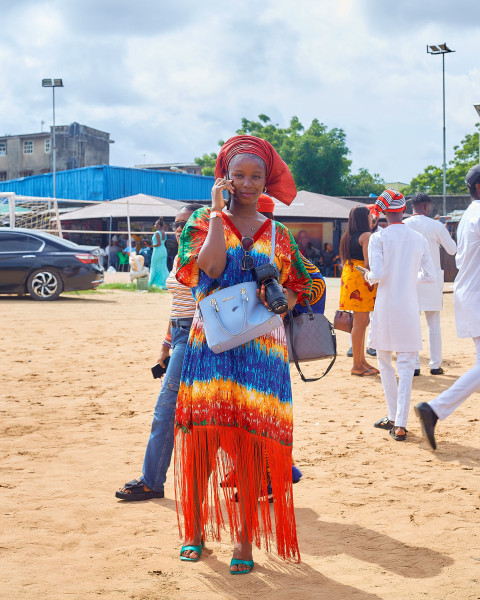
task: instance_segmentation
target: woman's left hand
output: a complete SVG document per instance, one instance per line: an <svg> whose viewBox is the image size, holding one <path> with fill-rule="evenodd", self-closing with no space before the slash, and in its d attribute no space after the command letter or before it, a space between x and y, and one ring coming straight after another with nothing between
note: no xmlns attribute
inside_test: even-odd
<svg viewBox="0 0 480 600"><path fill-rule="evenodd" d="M266 302L265 287L264 283L263 285L262 283L261 289L257 289L257 296L263 303L266 307L267 308L269 308Z"/></svg>
<svg viewBox="0 0 480 600"><path fill-rule="evenodd" d="M297 303L298 297L298 293L288 288L282 287L283 291L287 299L288 307L291 310ZM257 295L267 308L269 308L266 302L265 291L265 287L262 283L261 290L257 289ZM285 314L287 313L282 313Z"/></svg>
<svg viewBox="0 0 480 600"><path fill-rule="evenodd" d="M360 266L356 266L356 269L361 272L363 279L368 282L367 275L368 277L369 271L369 270L365 268Z"/></svg>

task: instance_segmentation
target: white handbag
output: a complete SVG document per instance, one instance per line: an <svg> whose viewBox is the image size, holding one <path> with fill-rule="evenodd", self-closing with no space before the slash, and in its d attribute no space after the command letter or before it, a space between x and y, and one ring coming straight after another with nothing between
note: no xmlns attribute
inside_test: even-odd
<svg viewBox="0 0 480 600"><path fill-rule="evenodd" d="M217 291L207 296L199 302L199 308L205 331L207 345L216 354L232 349L271 332L275 328L282 325L282 320L280 316L268 310L264 304L257 296L257 283L255 281L237 284ZM270 261L273 265L275 246L275 223L272 219L272 247Z"/></svg>

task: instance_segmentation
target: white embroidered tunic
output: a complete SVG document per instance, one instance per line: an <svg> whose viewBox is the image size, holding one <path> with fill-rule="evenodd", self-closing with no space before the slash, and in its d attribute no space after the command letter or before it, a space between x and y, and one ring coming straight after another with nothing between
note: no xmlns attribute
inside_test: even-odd
<svg viewBox="0 0 480 600"><path fill-rule="evenodd" d="M370 346L378 350L401 352L414 352L422 349L422 341L419 306L417 295L417 281L435 281L437 276L426 239L421 235L402 224L393 224L377 232L370 237L368 252L370 269L368 279L371 284L378 283L377 293L371 328Z"/></svg>
<svg viewBox="0 0 480 600"><path fill-rule="evenodd" d="M417 287L419 305L420 311L440 311L443 307L444 272L441 268L440 255L440 246L442 246L448 254L454 255L456 251L456 245L445 226L442 223L424 215L414 215L403 222L408 227L424 236L428 243L430 252L437 275L436 281L430 282L422 282Z"/></svg>
<svg viewBox="0 0 480 600"><path fill-rule="evenodd" d="M457 230L457 247L456 264L459 270L454 285L454 297L456 328L458 337L480 337L480 200L473 200L462 217Z"/></svg>

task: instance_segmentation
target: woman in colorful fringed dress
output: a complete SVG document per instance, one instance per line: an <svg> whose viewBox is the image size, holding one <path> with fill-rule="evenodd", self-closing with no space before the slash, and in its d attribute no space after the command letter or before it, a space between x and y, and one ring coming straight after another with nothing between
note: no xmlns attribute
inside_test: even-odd
<svg viewBox="0 0 480 600"><path fill-rule="evenodd" d="M196 561L200 558L205 538L220 540L220 532L228 520L232 540L235 544L230 569L231 574L246 574L253 568L252 542L269 550L275 537L278 554L284 558L300 560L296 531L292 490L292 399L287 349L284 328L279 326L269 334L226 352L215 354L207 347L202 320L197 313L194 319L186 351L177 403L175 446L175 474L177 509L183 513L183 530L185 542L180 554L182 560ZM264 188L281 201L290 204L296 194L293 179L286 165L268 142L251 136L237 136L227 142L220 151L215 170L216 180L212 190L212 207L197 210L186 225L180 241L177 280L191 287L197 302L217 290L254 279L251 268L269 261L272 241L271 221L256 211L257 201ZM276 223L275 260L290 307L308 296L311 284L293 237L285 226ZM236 471L236 484L239 502L235 503L235 489L230 487L220 488L219 484L232 469ZM267 454L273 494L273 520L269 508L267 490ZM227 208L222 192L230 192L234 196ZM222 510L219 492L223 492L225 503Z"/></svg>

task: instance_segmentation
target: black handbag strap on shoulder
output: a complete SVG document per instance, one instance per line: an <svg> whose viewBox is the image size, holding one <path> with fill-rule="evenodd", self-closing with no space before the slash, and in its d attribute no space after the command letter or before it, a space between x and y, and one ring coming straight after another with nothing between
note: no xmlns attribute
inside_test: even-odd
<svg viewBox="0 0 480 600"><path fill-rule="evenodd" d="M312 378L306 378L301 369L298 361L298 357L294 346L293 331L293 327L291 326L289 327L290 333L290 341L292 353L295 365L299 374L301 378L304 382L313 382L317 381L321 379L329 373L335 362L337 355L337 351L336 336L335 331L331 323L329 321L329 325L332 337L334 348L334 354L332 359L329 365L325 371L320 377ZM308 301L306 301L308 318L311 320L314 320L314 314L312 310ZM294 317L292 312L289 308L288 315L291 321L293 321Z"/></svg>

